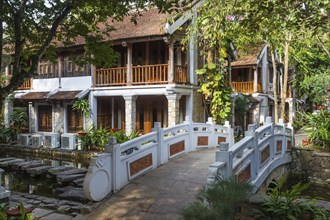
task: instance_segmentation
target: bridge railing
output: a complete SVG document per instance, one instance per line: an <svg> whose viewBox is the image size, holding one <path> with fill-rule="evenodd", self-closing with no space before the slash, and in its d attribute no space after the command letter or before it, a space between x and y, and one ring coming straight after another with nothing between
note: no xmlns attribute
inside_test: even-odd
<svg viewBox="0 0 330 220"><path fill-rule="evenodd" d="M220 143L220 150L216 152L216 162L210 165L207 183L211 186L215 181L227 179L233 177L240 182L251 182L254 186L254 190L256 191L264 181L272 170L279 166L291 161L291 156L287 152L291 150L294 138L292 124L285 125L281 119L277 125L271 122L271 117L267 117L265 125L256 129L256 125L249 125L244 138L233 145L229 145L229 143Z"/></svg>
<svg viewBox="0 0 330 220"><path fill-rule="evenodd" d="M111 191L117 191L134 179L159 166L166 163L172 158L195 150L201 147L217 147L220 142L225 141L233 143L233 131L230 127L229 122L226 122L225 125L216 125L210 117L206 123L194 123L188 116L183 123L169 128L161 128L161 124L158 122L155 123L152 132L121 144L117 143L115 137L110 137L109 142L105 149L105 154L95 156L92 160L84 182L84 191L87 198L98 201ZM104 192L100 192L93 187L95 181L102 182L107 187ZM99 176L102 169L103 179L96 181L94 176ZM102 164L111 164L104 166Z"/></svg>

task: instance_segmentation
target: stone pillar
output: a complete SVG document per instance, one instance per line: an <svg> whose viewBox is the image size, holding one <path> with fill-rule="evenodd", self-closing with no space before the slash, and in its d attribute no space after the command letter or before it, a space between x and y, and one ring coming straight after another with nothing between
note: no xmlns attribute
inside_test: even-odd
<svg viewBox="0 0 330 220"><path fill-rule="evenodd" d="M268 91L267 79L268 73L268 65L267 54L267 50L266 50L263 56L262 61L262 91L264 92Z"/></svg>
<svg viewBox="0 0 330 220"><path fill-rule="evenodd" d="M174 40L171 40L169 44L169 53L168 70L168 82L171 83L174 81Z"/></svg>
<svg viewBox="0 0 330 220"><path fill-rule="evenodd" d="M295 112L294 109L294 103L292 98L288 98L290 99L287 99L289 106L289 123L293 123L294 113Z"/></svg>
<svg viewBox="0 0 330 220"><path fill-rule="evenodd" d="M62 104L58 103L54 105L54 123L53 132L58 133L64 133L64 108L60 105Z"/></svg>
<svg viewBox="0 0 330 220"><path fill-rule="evenodd" d="M179 101L181 97L181 94L171 94L166 96L168 100L168 127L174 126L175 125L179 123Z"/></svg>
<svg viewBox="0 0 330 220"><path fill-rule="evenodd" d="M11 118L10 120L10 118L13 111L13 103L11 99L12 98L7 97L5 100L4 105L4 118L5 126L6 128L10 127Z"/></svg>
<svg viewBox="0 0 330 220"><path fill-rule="evenodd" d="M258 91L258 68L256 67L254 67L254 79L253 83L254 81L253 87L254 85L253 89L254 93L257 93Z"/></svg>
<svg viewBox="0 0 330 220"><path fill-rule="evenodd" d="M123 96L123 97L125 101L125 130L127 135L131 134L136 128L136 102L137 96Z"/></svg>
<svg viewBox="0 0 330 220"><path fill-rule="evenodd" d="M197 70L198 62L198 53L197 38L194 34L189 41L189 45L188 62L189 60L188 67L190 83L194 85L197 85L198 83L198 76L195 72L196 68ZM197 13L195 13L191 22L192 25L195 25L195 18L197 17Z"/></svg>
<svg viewBox="0 0 330 220"><path fill-rule="evenodd" d="M34 104L31 102L29 102L29 132L33 133L36 132L36 126L37 128L36 123L37 123L36 116L36 109L37 107L32 105Z"/></svg>
<svg viewBox="0 0 330 220"><path fill-rule="evenodd" d="M132 67L131 69L132 65L132 45L130 42L127 46L127 83L129 86L132 82Z"/></svg>

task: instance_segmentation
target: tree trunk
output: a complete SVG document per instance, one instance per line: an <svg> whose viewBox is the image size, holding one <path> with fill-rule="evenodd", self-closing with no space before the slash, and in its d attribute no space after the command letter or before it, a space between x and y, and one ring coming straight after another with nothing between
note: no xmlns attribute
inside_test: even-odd
<svg viewBox="0 0 330 220"><path fill-rule="evenodd" d="M288 75L289 57L289 50L291 38L291 33L287 33L285 45L284 56L284 69L283 80L283 84L281 100L281 118L284 119L285 117L285 103L287 95L288 79Z"/></svg>
<svg viewBox="0 0 330 220"><path fill-rule="evenodd" d="M273 70L273 84L274 102L274 122L277 123L278 123L278 101L277 86L278 88L277 81L277 68L275 58L275 52L273 47L271 47L271 55Z"/></svg>

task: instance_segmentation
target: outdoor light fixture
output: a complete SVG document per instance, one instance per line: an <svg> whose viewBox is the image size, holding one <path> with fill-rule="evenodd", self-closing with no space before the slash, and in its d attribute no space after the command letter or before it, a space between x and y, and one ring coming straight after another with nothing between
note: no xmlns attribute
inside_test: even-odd
<svg viewBox="0 0 330 220"><path fill-rule="evenodd" d="M123 47L127 47L127 42L123 41L121 43Z"/></svg>

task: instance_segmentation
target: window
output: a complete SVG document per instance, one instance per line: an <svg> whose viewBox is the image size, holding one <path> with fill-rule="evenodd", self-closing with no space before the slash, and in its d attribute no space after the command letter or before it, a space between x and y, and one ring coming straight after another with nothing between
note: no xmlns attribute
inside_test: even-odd
<svg viewBox="0 0 330 220"><path fill-rule="evenodd" d="M47 61L43 60L41 61L39 61L38 68L38 72L39 78L51 78L58 77L58 65L50 62L51 61Z"/></svg>
<svg viewBox="0 0 330 220"><path fill-rule="evenodd" d="M88 64L80 64L80 65L75 63L74 61L66 59L65 63L65 67L64 70L63 77L68 77L85 76L89 76L90 74L90 69Z"/></svg>
<svg viewBox="0 0 330 220"><path fill-rule="evenodd" d="M73 111L72 109L72 105L68 105L67 108L67 132L70 133L75 133L79 131L83 130L83 117L81 113L76 111Z"/></svg>
<svg viewBox="0 0 330 220"><path fill-rule="evenodd" d="M39 131L48 132L52 132L52 106L50 105L42 105L38 106L38 129Z"/></svg>

